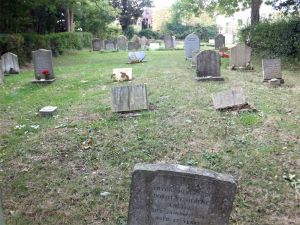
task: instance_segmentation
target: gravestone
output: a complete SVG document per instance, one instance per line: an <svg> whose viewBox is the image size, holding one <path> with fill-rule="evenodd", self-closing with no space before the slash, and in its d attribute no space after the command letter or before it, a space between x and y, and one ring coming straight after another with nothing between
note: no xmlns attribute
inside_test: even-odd
<svg viewBox="0 0 300 225"><path fill-rule="evenodd" d="M33 60L35 75L35 80L31 81L34 83L50 83L54 81L55 81L55 77L54 72L52 58L52 51L50 50L40 49L36 51L34 51L32 52Z"/></svg>
<svg viewBox="0 0 300 225"><path fill-rule="evenodd" d="M234 89L228 90L214 94L212 96L214 108L217 110L223 110L232 108L236 107L237 109L249 104L246 101L246 96L245 98L244 92L242 88L236 88Z"/></svg>
<svg viewBox="0 0 300 225"><path fill-rule="evenodd" d="M127 50L127 42L128 42L126 37L123 35L122 35L118 37L117 40L118 49L123 50Z"/></svg>
<svg viewBox="0 0 300 225"><path fill-rule="evenodd" d="M229 225L229 219L233 206L233 202L236 194L237 186L233 177L229 175L217 173L210 170L170 164L137 164L134 169L131 186L131 193L128 216L129 220L129 225Z"/></svg>
<svg viewBox="0 0 300 225"><path fill-rule="evenodd" d="M128 55L128 64L140 63L143 62L146 56L145 52L144 51L140 51L138 52L129 52Z"/></svg>
<svg viewBox="0 0 300 225"><path fill-rule="evenodd" d="M148 103L147 88L145 83L144 85L126 86L114 87L112 90L112 110L115 112L130 112L135 111L148 110Z"/></svg>
<svg viewBox="0 0 300 225"><path fill-rule="evenodd" d="M192 57L192 67L196 67L197 65L197 55L201 52L197 51L195 52L193 52Z"/></svg>
<svg viewBox="0 0 300 225"><path fill-rule="evenodd" d="M165 48L168 49L174 49L175 47L174 37L172 37L172 36L168 34L164 36L164 40Z"/></svg>
<svg viewBox="0 0 300 225"><path fill-rule="evenodd" d="M251 47L250 47L243 43L240 43L235 46L236 47L231 48L230 59L230 65L232 69L252 69L248 67L251 67L251 54L252 50Z"/></svg>
<svg viewBox="0 0 300 225"><path fill-rule="evenodd" d="M41 116L46 117L50 117L54 116L57 112L57 107L51 106L46 106L42 108L42 110L41 108L39 112Z"/></svg>
<svg viewBox="0 0 300 225"><path fill-rule="evenodd" d="M272 79L268 81L269 87L275 87L273 88L277 87L280 87L281 85L281 80L279 79Z"/></svg>
<svg viewBox="0 0 300 225"><path fill-rule="evenodd" d="M104 42L105 50L114 51L116 50L116 44L115 40L109 39L111 40L105 40Z"/></svg>
<svg viewBox="0 0 300 225"><path fill-rule="evenodd" d="M113 69L113 73L112 78L114 81L120 81L118 82L127 81L131 81L133 79L132 72L132 68L116 68L118 69Z"/></svg>
<svg viewBox="0 0 300 225"><path fill-rule="evenodd" d="M0 65L0 85L3 84L4 84L4 74L2 70L2 68ZM0 59L0 64L1 66L1 62L2 62Z"/></svg>
<svg viewBox="0 0 300 225"><path fill-rule="evenodd" d="M1 56L2 66L2 70L4 74L18 74L20 71L19 65L18 56L12 53L8 52L9 53L6 53Z"/></svg>
<svg viewBox="0 0 300 225"><path fill-rule="evenodd" d="M194 52L196 52L200 50L200 41L198 36L194 33L193 33L191 34L190 34L185 38L184 43L185 54L185 58L188 59L192 58L193 51Z"/></svg>
<svg viewBox="0 0 300 225"><path fill-rule="evenodd" d="M220 70L220 58L219 54L215 51L211 50L201 51L197 56L197 75L196 80L201 81L224 81L224 77L221 77Z"/></svg>
<svg viewBox="0 0 300 225"><path fill-rule="evenodd" d="M264 59L262 60L263 74L263 81L266 82L272 79L278 79L282 82L280 83L284 83L284 81L282 78L281 63L281 59Z"/></svg>
<svg viewBox="0 0 300 225"><path fill-rule="evenodd" d="M92 43L93 51L99 51L103 49L104 44L103 40L99 39L100 38L97 38L93 39Z"/></svg>
<svg viewBox="0 0 300 225"><path fill-rule="evenodd" d="M225 36L221 35L223 34L218 34L215 38L215 49L218 49L225 48Z"/></svg>
<svg viewBox="0 0 300 225"><path fill-rule="evenodd" d="M154 50L158 50L160 47L159 43L150 43L149 49Z"/></svg>
<svg viewBox="0 0 300 225"><path fill-rule="evenodd" d="M142 49L145 49L148 45L149 47L149 42L147 38L144 36L143 35L141 39L140 37L140 44Z"/></svg>

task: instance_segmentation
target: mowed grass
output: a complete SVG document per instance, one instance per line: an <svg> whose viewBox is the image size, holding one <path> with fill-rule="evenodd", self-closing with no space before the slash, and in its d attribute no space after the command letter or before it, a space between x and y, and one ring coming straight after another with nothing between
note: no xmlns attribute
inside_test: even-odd
<svg viewBox="0 0 300 225"><path fill-rule="evenodd" d="M51 85L40 86L29 83L33 77L33 70L25 70L19 75L6 77L6 84L0 87L0 123L1 127L0 158L0 179L7 225L52 224L126 225L131 176L131 171L136 163L155 163L160 162L175 163L206 168L234 175L238 181L238 190L231 218L231 224L240 225L269 225L300 224L299 187L295 182L299 179L300 127L300 84L299 67L285 66L283 72L286 84L279 88L271 89L262 83L261 64L255 63L256 72L235 72L227 70L228 60L222 60L222 74L225 78L225 82L215 82L199 83L194 80L195 72L184 59L184 51L147 51L147 64L126 65L127 59L127 52L107 53L91 52L87 51L71 52L54 60L57 81ZM111 112L111 87L128 84L113 83L110 78L113 68L132 67L135 78L130 84L147 83L149 100L156 110L144 112L138 118L123 118ZM257 109L257 113L247 113L217 112L212 107L211 94L231 88L232 87L243 87L251 105ZM59 106L59 114L53 118L42 118L37 115L38 110L45 105ZM100 196L104 192L110 192L109 196ZM283 178L289 175L292 179Z"/></svg>

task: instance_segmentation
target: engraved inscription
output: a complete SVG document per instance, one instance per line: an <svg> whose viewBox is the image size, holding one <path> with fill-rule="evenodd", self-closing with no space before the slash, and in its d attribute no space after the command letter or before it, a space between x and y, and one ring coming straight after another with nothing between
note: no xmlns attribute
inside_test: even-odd
<svg viewBox="0 0 300 225"><path fill-rule="evenodd" d="M267 59L263 60L263 66L264 72L263 70L264 75L264 79L268 80L271 79L278 78L282 78L281 67L281 60L279 59Z"/></svg>

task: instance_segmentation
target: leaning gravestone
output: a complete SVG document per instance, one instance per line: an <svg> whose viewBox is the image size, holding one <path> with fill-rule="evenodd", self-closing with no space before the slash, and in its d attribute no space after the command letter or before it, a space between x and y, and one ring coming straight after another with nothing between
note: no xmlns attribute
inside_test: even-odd
<svg viewBox="0 0 300 225"><path fill-rule="evenodd" d="M127 42L128 42L126 37L124 35L120 35L117 39L117 43L118 49L123 50L127 50Z"/></svg>
<svg viewBox="0 0 300 225"><path fill-rule="evenodd" d="M138 52L129 52L128 55L128 64L140 63L143 62L146 56L145 52L144 51L140 51Z"/></svg>
<svg viewBox="0 0 300 225"><path fill-rule="evenodd" d="M223 110L233 108L241 108L249 104L246 102L246 98L244 94L244 92L242 88L237 88L233 89L217 93L212 95L213 103L215 109L218 110Z"/></svg>
<svg viewBox="0 0 300 225"><path fill-rule="evenodd" d="M218 34L215 38L215 49L220 49L225 47L225 36L221 35L223 34Z"/></svg>
<svg viewBox="0 0 300 225"><path fill-rule="evenodd" d="M4 74L18 74L20 71L19 65L18 56L12 53L9 52L4 54L1 57L2 65L2 69Z"/></svg>
<svg viewBox="0 0 300 225"><path fill-rule="evenodd" d="M187 59L191 59L192 57L193 52L196 52L200 50L200 41L197 35L193 33L187 36L184 41L185 57Z"/></svg>
<svg viewBox="0 0 300 225"><path fill-rule="evenodd" d="M281 83L284 83L284 81L282 78L281 63L281 59L264 59L262 60L263 72L263 81L266 82L267 82L272 79L279 79Z"/></svg>
<svg viewBox="0 0 300 225"><path fill-rule="evenodd" d="M99 51L103 49L103 44L104 46L103 40L99 39L100 38L95 38L95 40L94 38L92 42L93 50L94 51Z"/></svg>
<svg viewBox="0 0 300 225"><path fill-rule="evenodd" d="M4 74L2 70L2 68L0 65L0 85L4 83ZM2 62L0 59L0 64L1 66L1 62Z"/></svg>
<svg viewBox="0 0 300 225"><path fill-rule="evenodd" d="M129 205L129 225L228 225L230 214L232 210L237 187L234 178L229 175L217 173L210 170L170 164L136 164L132 177L130 204Z"/></svg>
<svg viewBox="0 0 300 225"><path fill-rule="evenodd" d="M32 52L33 60L35 75L35 80L31 81L34 83L50 83L54 81L55 81L55 77L54 72L52 58L52 52L51 50L39 49L41 50L34 51Z"/></svg>
<svg viewBox="0 0 300 225"><path fill-rule="evenodd" d="M116 42L114 40L110 39L111 40L105 40L104 43L105 49L111 51L115 51L116 49Z"/></svg>
<svg viewBox="0 0 300 225"><path fill-rule="evenodd" d="M164 36L164 40L165 48L168 49L173 49L175 48L175 44L174 39L171 35L168 34Z"/></svg>
<svg viewBox="0 0 300 225"><path fill-rule="evenodd" d="M112 90L112 110L115 112L130 112L135 111L148 110L148 103L147 88L145 83L144 85L126 86L114 87Z"/></svg>
<svg viewBox="0 0 300 225"><path fill-rule="evenodd" d="M201 81L224 81L224 77L221 77L220 70L220 59L219 55L216 51L210 50L200 52L197 56L197 75L196 80Z"/></svg>
<svg viewBox="0 0 300 225"><path fill-rule="evenodd" d="M236 47L231 48L230 59L230 63L231 69L251 69L251 54L252 50L251 47L250 47L243 43L240 43L235 46Z"/></svg>

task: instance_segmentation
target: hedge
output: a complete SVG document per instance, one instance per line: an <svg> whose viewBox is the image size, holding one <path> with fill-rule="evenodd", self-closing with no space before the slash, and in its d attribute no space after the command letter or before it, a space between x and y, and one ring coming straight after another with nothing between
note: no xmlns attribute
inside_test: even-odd
<svg viewBox="0 0 300 225"><path fill-rule="evenodd" d="M300 59L300 17L291 17L293 18L278 20L280 21L263 21L256 25L243 28L240 32L240 40L247 43L256 50L265 55L272 57L291 57Z"/></svg>
<svg viewBox="0 0 300 225"><path fill-rule="evenodd" d="M84 48L90 48L93 36L91 33L79 32L74 32L70 33L64 32L66 33L56 33L45 35L33 34L29 33L15 34L6 34L0 35L0 53L1 55L7 52L11 52L18 55L21 64L23 64L27 61L30 61L32 56L32 51L39 49L51 49L54 56L58 56L68 49L75 49L80 50Z"/></svg>

